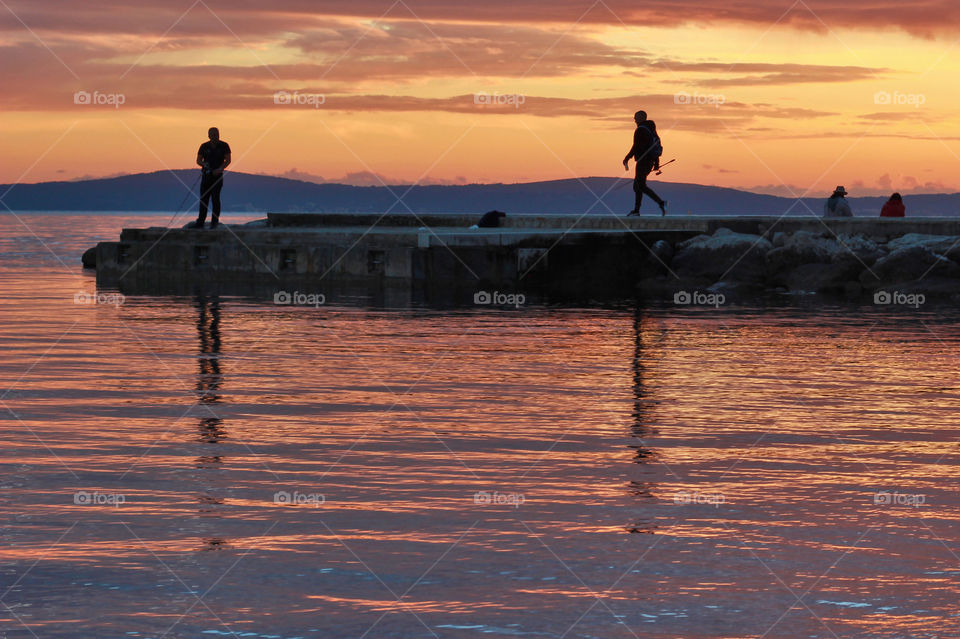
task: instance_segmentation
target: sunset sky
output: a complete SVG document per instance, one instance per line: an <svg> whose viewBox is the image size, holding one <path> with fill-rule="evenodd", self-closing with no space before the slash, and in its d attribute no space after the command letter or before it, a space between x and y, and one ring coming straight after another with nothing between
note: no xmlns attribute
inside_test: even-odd
<svg viewBox="0 0 960 639"><path fill-rule="evenodd" d="M0 4L4 152L0 161L0 183L64 180L190 167L208 126L217 125L234 150L233 170L365 184L503 182L624 174L620 163L631 141L633 112L643 107L659 125L667 159L678 159L662 179L742 188L780 194L821 195L842 183L854 194L960 191L960 88L960 4L954 0L817 2L756 0L548 1L355 0L351 2L219 0L2 0Z"/></svg>

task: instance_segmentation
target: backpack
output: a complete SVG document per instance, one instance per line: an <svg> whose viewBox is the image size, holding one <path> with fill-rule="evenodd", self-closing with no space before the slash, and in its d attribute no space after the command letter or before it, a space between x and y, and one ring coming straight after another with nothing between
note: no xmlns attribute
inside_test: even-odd
<svg viewBox="0 0 960 639"><path fill-rule="evenodd" d="M649 126L645 126L652 138L652 143L646 154L648 156L655 158L660 158L663 154L664 149L663 148L662 142L658 134L653 127Z"/></svg>

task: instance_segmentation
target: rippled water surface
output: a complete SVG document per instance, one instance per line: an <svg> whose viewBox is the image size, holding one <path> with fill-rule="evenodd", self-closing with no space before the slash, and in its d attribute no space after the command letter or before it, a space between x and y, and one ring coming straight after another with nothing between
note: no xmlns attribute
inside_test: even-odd
<svg viewBox="0 0 960 639"><path fill-rule="evenodd" d="M960 550L958 326L956 310L805 307L696 309L675 307L391 309L331 298L323 308L296 308L225 297L127 297L122 304L77 304L75 295L96 293L93 277L78 267L81 250L127 226L163 225L167 216L7 215L0 222L0 438L0 637L605 637L960 637Z"/></svg>

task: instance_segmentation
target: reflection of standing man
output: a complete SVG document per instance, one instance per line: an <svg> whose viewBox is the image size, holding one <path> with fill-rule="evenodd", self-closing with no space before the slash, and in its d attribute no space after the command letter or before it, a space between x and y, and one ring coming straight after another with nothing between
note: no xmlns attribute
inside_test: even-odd
<svg viewBox="0 0 960 639"><path fill-rule="evenodd" d="M629 171L629 162L631 158L636 160L634 187L635 195L635 206L628 216L639 214L644 192L658 204L662 212L662 216L666 214L666 202L659 197L646 183L647 177L653 170L659 168L660 147L659 140L654 131L647 121L647 114L643 111L638 111L633 118L637 126L634 133L633 145L623 161L625 169Z"/></svg>
<svg viewBox="0 0 960 639"><path fill-rule="evenodd" d="M208 404L220 403L221 399L219 392L223 380L223 376L220 365L221 349L219 297L209 298L202 295L197 297L195 304L198 310L197 328L200 344L200 351L198 356L199 370L197 386L199 401Z"/></svg>
<svg viewBox="0 0 960 639"><path fill-rule="evenodd" d="M224 378L220 365L221 351L220 312L220 302L217 296L208 297L202 294L194 300L199 315L196 323L200 346L198 356L199 369L196 387L199 402L206 406L210 416L200 419L198 426L198 441L207 444L219 444L227 435L222 420L213 410L216 405L222 403L221 388ZM222 464L223 460L216 447L207 448L208 454L202 455L196 460L199 467L209 467L214 464ZM203 497L206 503L210 503L207 497Z"/></svg>
<svg viewBox="0 0 960 639"><path fill-rule="evenodd" d="M223 172L231 162L231 150L228 144L219 138L219 130L215 127L211 127L208 132L209 141L202 144L199 148L197 158L197 164L202 167L202 177L200 191L199 215L194 228L202 228L206 219L208 208L208 203L212 198L212 215L210 228L214 229L218 226L221 209L221 202L220 195L223 184Z"/></svg>

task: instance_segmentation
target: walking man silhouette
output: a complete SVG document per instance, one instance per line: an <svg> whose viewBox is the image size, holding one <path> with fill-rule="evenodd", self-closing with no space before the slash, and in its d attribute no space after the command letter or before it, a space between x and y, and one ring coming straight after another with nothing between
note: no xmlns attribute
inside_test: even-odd
<svg viewBox="0 0 960 639"><path fill-rule="evenodd" d="M629 161L634 158L636 162L634 183L635 205L628 215L639 215L642 202L643 194L650 196L660 207L662 215L666 215L666 202L662 199L646 184L647 176L654 170L659 169L659 159L662 152L662 146L651 122L648 121L646 111L637 111L633 119L637 125L634 134L633 145L624 159L623 163L625 170L629 171Z"/></svg>
<svg viewBox="0 0 960 639"><path fill-rule="evenodd" d="M209 141L202 144L199 148L197 158L197 163L202 169L202 176L200 190L199 215L193 227L203 229L208 210L208 203L212 198L212 215L210 229L216 229L218 225L221 211L221 201L220 196L223 185L223 172L231 162L231 150L228 144L220 139L217 127L211 127L208 132Z"/></svg>

